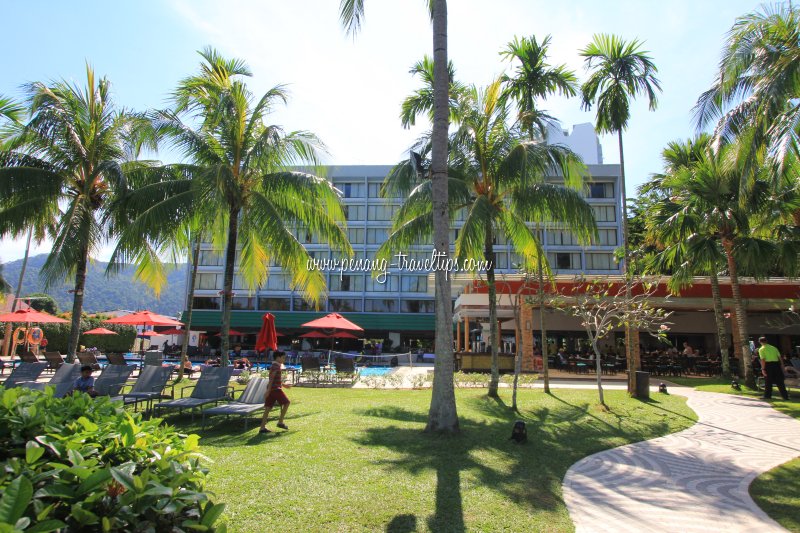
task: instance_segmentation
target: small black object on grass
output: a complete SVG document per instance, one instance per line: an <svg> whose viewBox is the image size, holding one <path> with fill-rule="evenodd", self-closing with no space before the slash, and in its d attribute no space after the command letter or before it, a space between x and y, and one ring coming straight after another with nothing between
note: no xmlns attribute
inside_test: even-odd
<svg viewBox="0 0 800 533"><path fill-rule="evenodd" d="M665 383L661 382L659 385L659 392L662 393L666 394L668 393L667 386Z"/></svg>
<svg viewBox="0 0 800 533"><path fill-rule="evenodd" d="M521 420L517 420L514 424L511 435L510 440L513 440L518 443L525 443L527 440L527 431L525 422Z"/></svg>
<svg viewBox="0 0 800 533"><path fill-rule="evenodd" d="M731 383L731 387L735 390L737 391L741 391L741 387L738 381L734 379Z"/></svg>

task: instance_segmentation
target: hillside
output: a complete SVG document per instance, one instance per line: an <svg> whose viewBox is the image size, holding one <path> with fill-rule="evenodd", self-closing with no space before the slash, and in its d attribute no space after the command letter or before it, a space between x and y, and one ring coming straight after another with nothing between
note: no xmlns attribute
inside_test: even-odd
<svg viewBox="0 0 800 533"><path fill-rule="evenodd" d="M132 310L148 309L158 313L174 315L184 309L187 271L185 262L168 271L167 285L163 288L160 298L156 299L151 289L133 279L134 267L128 266L115 275L107 277L105 273L107 263L98 261L89 264L84 303L84 311L95 312L122 309ZM68 292L74 285L73 279L44 291L44 286L39 277L40 270L46 259L47 253L29 257L26 273L23 281L21 296L35 292L47 292L55 298L61 311L69 311L72 307L72 294ZM3 274L14 290L18 281L22 260L4 263Z"/></svg>

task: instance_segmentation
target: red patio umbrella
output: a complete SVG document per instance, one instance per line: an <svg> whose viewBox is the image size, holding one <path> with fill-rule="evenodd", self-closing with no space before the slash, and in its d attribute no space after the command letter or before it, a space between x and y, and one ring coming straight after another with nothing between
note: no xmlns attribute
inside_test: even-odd
<svg viewBox="0 0 800 533"><path fill-rule="evenodd" d="M365 331L361 327L350 321L338 313L331 313L318 319L313 320L302 325L302 327L322 329L333 329L353 331Z"/></svg>
<svg viewBox="0 0 800 533"><path fill-rule="evenodd" d="M163 335L160 333L156 332L152 330L146 330L138 334L139 337L149 337Z"/></svg>
<svg viewBox="0 0 800 533"><path fill-rule="evenodd" d="M332 338L340 338L355 339L359 338L357 336L345 331L339 331L341 332L336 332L329 336Z"/></svg>
<svg viewBox="0 0 800 533"><path fill-rule="evenodd" d="M105 321L107 323L131 325L152 326L182 326L183 323L168 317L145 310L145 311L138 312L110 319Z"/></svg>
<svg viewBox="0 0 800 533"><path fill-rule="evenodd" d="M275 317L270 313L264 313L262 320L262 326L257 336L255 347L256 351L260 352L268 350L277 350L277 333L275 327Z"/></svg>
<svg viewBox="0 0 800 533"><path fill-rule="evenodd" d="M186 333L188 331L175 328L171 328L157 333L161 334L159 335L181 335Z"/></svg>
<svg viewBox="0 0 800 533"><path fill-rule="evenodd" d="M328 338L332 336L316 331L312 331L307 333L300 335L301 338Z"/></svg>
<svg viewBox="0 0 800 533"><path fill-rule="evenodd" d="M118 333L108 329L99 327L83 332L83 335L117 335Z"/></svg>
<svg viewBox="0 0 800 533"><path fill-rule="evenodd" d="M0 314L0 322L34 323L68 323L69 321L43 312L37 311L32 308L26 308L24 309L19 309L12 313Z"/></svg>
<svg viewBox="0 0 800 533"><path fill-rule="evenodd" d="M245 335L247 333L236 331L238 330L233 329L229 329L229 336ZM214 336L221 336L221 331L220 333L218 333Z"/></svg>

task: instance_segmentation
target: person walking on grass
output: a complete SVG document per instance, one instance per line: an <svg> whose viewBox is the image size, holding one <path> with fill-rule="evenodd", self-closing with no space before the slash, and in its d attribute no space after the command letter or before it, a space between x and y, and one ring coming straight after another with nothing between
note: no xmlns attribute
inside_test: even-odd
<svg viewBox="0 0 800 533"><path fill-rule="evenodd" d="M780 353L777 348L767 343L766 337L760 337L759 342L761 346L758 351L759 357L761 362L762 374L765 379L765 391L763 397L765 399L771 399L773 385L777 385L779 391L784 400L790 399L784 382L784 374L781 362Z"/></svg>
<svg viewBox="0 0 800 533"><path fill-rule="evenodd" d="M266 427L270 411L276 402L280 405L280 412L277 427L288 431L288 427L284 423L284 418L290 404L290 401L284 392L283 387L290 388L291 385L282 383L282 368L286 358L285 352L280 351L276 351L273 355L274 360L269 371L269 378L265 400L265 408L260 427L259 433L267 433L270 431Z"/></svg>

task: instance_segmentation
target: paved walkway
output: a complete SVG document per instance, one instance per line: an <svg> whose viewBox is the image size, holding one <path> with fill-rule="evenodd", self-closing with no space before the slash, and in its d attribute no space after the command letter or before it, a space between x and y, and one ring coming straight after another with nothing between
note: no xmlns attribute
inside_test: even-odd
<svg viewBox="0 0 800 533"><path fill-rule="evenodd" d="M687 396L689 406L698 414L699 422L692 427L679 433L598 453L583 459L572 466L565 476L563 488L565 501L578 532L625 531L678 532L682 533L716 531L751 531L768 532L785 530L758 508L748 494L748 486L759 474L800 455L800 422L771 408L764 401L725 394L702 392L682 387L671 387L669 392Z"/></svg>

